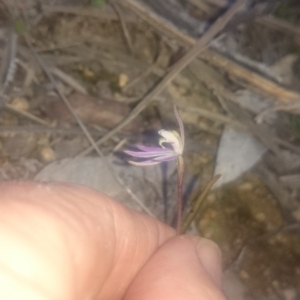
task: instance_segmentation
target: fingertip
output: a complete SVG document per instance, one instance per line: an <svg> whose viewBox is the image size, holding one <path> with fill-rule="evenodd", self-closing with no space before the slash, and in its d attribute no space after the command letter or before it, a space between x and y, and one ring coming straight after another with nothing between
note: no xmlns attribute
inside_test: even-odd
<svg viewBox="0 0 300 300"><path fill-rule="evenodd" d="M211 277L214 282L220 287L222 286L222 255L220 249L216 243L210 240L204 238L196 237L192 237L192 240L196 247L197 252L199 259L200 259L203 266L208 273Z"/></svg>
<svg viewBox="0 0 300 300"><path fill-rule="evenodd" d="M190 300L202 299L213 300L224 300L225 298L219 288L218 279L212 277L218 272L217 264L220 263L213 260L221 255L216 245L195 237L181 236L177 236L169 240L162 246L158 250L140 272L131 285L125 298L127 300L152 300L156 299L173 300L181 299ZM207 258L210 262L203 263ZM214 252L213 256L210 251ZM212 266L214 262L216 266Z"/></svg>

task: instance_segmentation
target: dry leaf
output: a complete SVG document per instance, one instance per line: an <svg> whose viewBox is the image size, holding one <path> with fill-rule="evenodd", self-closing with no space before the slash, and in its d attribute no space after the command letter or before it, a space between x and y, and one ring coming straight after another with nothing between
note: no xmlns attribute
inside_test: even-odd
<svg viewBox="0 0 300 300"><path fill-rule="evenodd" d="M221 174L221 177L216 184L214 188L219 187L234 180L238 178L245 172L255 165L266 151L266 148L255 138L246 131L238 131L232 128L226 127L223 132L219 146L217 156L215 169L214 174Z"/></svg>

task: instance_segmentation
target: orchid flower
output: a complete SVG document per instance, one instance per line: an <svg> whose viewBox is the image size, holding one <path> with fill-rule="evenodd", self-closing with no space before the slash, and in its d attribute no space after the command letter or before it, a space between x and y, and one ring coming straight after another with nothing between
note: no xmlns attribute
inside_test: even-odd
<svg viewBox="0 0 300 300"><path fill-rule="evenodd" d="M125 150L124 153L137 158L144 159L141 161L129 161L130 164L138 166L146 166L153 165L174 160L179 158L183 154L184 144L184 129L183 124L176 106L174 106L174 110L176 118L178 122L180 131L180 135L175 131L170 131L162 129L157 132L161 137L159 140L160 147L151 147L140 145L135 146L138 150L134 151L130 150ZM170 147L165 147L166 144Z"/></svg>
<svg viewBox="0 0 300 300"><path fill-rule="evenodd" d="M176 106L174 104L174 110L175 116L179 124L180 134L175 131L170 131L162 129L158 132L161 137L159 140L160 147L151 147L140 145L136 146L137 150L134 151L130 150L125 150L124 152L129 155L136 158L140 158L140 161L129 161L130 164L138 166L148 166L170 161L177 160L177 195L178 199L177 212L177 234L180 234L182 225L182 191L184 168L184 164L182 156L184 148L184 127L178 111Z"/></svg>

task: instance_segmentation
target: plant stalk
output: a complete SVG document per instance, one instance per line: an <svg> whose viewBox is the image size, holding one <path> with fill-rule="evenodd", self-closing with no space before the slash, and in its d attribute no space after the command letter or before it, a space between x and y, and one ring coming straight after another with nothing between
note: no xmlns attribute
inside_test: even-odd
<svg viewBox="0 0 300 300"><path fill-rule="evenodd" d="M177 160L177 219L176 230L176 234L179 235L181 234L182 224L183 203L182 195L183 185L184 165L183 157L181 156L179 156Z"/></svg>
<svg viewBox="0 0 300 300"><path fill-rule="evenodd" d="M210 180L198 198L195 202L191 210L188 214L182 226L181 231L183 233L185 233L195 218L199 211L204 201L208 195L211 190L211 189L216 182L221 176L222 175L216 175Z"/></svg>

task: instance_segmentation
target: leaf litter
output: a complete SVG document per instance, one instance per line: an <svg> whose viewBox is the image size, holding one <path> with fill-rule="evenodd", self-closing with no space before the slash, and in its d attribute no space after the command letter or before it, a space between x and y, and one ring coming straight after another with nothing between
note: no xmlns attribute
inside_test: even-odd
<svg viewBox="0 0 300 300"><path fill-rule="evenodd" d="M151 132L163 128L176 129L173 115L167 105L172 99L178 104L186 129L186 149L184 156L187 172L185 180L185 197L191 201L197 199L215 172L222 175L219 187L212 191L201 205L197 223L202 234L217 241L225 254L224 266L233 265L236 276L245 283L248 296L275 299L279 295L285 299L291 295L300 295L294 280L299 276L296 263L285 258L284 253L291 251L296 258L297 236L284 229L278 236L277 231L288 223L280 205L272 195L289 195L297 206L299 189L296 181L300 170L298 165L299 155L295 149L300 145L296 132L287 132L281 129L291 120L291 110L281 114L270 112L262 120L263 124L255 124L255 117L265 110L282 103L260 92L260 84L252 85L250 80L258 74L256 66L274 73L275 78L285 77L275 91L298 97L296 93L285 93L296 90L297 74L293 71L295 60L295 42L290 40L283 46L275 45L277 31L266 27L259 37L256 27L257 41L251 35L251 27L244 26L226 35L231 37L230 43L235 47L231 57L246 74L241 80L222 67L206 60L200 60L179 74L143 113L139 113L137 123L132 123L126 131L115 134L112 139L101 144L101 149L108 158L116 146L125 140L131 143L151 142ZM49 70L56 70L55 80L60 90L68 99L94 139L101 137L127 115L164 75L172 62L178 60L178 45L170 39L143 22L136 26L137 18L128 10L123 12L123 28L110 7L104 5L104 9L111 12L104 18L83 16L79 13L95 15L87 5L84 11L71 4L57 3L56 7L44 2L49 13L38 17L32 1L25 1L21 7L27 18L25 24L29 29L30 40ZM17 97L25 99L28 104L26 111L4 109L0 110L0 172L2 180L19 179L33 179L39 171L38 180L63 180L86 184L105 192L100 179L107 167L103 162L106 158L86 157L71 158L86 148L89 143L75 124L59 101L53 101L56 96L53 88L32 58L24 40L19 37L16 57L21 63L5 91L8 105ZM175 195L174 172L171 165L166 177L162 177L161 168L149 173L133 174L130 166L121 166L119 159L108 159L124 182L156 217L171 224ZM238 116L219 103L220 95L227 101L232 101L250 114L251 127L246 118ZM261 176L261 181L256 174L256 169L273 160L268 166L277 189L274 193L267 177ZM124 198L119 200L135 209L142 209L119 187ZM124 40L124 34L130 35L133 55L128 54ZM281 275L291 264L293 277L286 276L286 282L281 282ZM207 0L206 13L216 11L216 7ZM299 214L295 208L292 221L299 221ZM243 63L250 62L252 67L250 71L244 68ZM196 1L191 1L187 7L194 10ZM276 258L278 268L269 267ZM268 60L266 56L267 47L272 52ZM252 254L260 251L264 254L260 257ZM191 42L186 32L181 36ZM266 37L271 29L272 33L270 41ZM268 126L268 131L260 130L263 125ZM264 269L253 268L263 263ZM261 77L268 83L268 77ZM4 78L11 74L6 71ZM281 250L275 251L273 245ZM56 158L67 158L61 161Z"/></svg>

